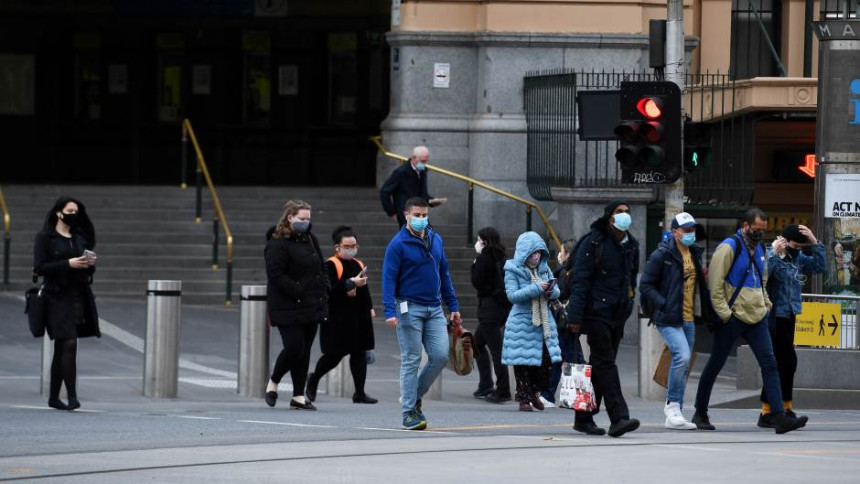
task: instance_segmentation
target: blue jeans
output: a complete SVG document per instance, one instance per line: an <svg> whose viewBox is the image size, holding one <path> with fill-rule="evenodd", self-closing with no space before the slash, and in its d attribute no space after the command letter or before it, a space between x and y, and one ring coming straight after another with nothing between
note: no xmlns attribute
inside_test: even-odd
<svg viewBox="0 0 860 484"><path fill-rule="evenodd" d="M401 352L400 385L402 400L402 410L405 414L413 409L418 401L428 390L446 365L448 356L448 343L447 324L441 306L429 307L408 302L408 311L404 314L398 314L397 337ZM424 367L419 371L423 347L429 357ZM397 301L398 312L402 301Z"/></svg>
<svg viewBox="0 0 860 484"><path fill-rule="evenodd" d="M707 412L710 398L714 383L738 337L744 336L760 366L765 394L774 413L783 413L783 403L777 366L768 325L766 321L751 325L738 320L733 316L724 324L717 323L715 331L711 355L704 369L700 380L696 398L695 406L698 412Z"/></svg>
<svg viewBox="0 0 860 484"><path fill-rule="evenodd" d="M684 322L683 326L657 325L657 329L660 333L672 355L672 359L667 380L667 401L679 403L683 409L684 396L692 349L695 337L695 324L691 322Z"/></svg>

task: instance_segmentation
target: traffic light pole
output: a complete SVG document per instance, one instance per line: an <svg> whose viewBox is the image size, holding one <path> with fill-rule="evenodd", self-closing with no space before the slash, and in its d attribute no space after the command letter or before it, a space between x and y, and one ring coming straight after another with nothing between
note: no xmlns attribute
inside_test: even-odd
<svg viewBox="0 0 860 484"><path fill-rule="evenodd" d="M683 0L667 0L666 53L665 80L675 83L683 92L685 59L683 18ZM665 398L665 389L657 385L652 378L662 350L663 342L658 332L647 326L648 319L642 318L640 322L639 366L639 397L648 400L661 400ZM682 176L674 182L663 187L665 210L663 224L663 232L668 231L673 217L684 210L683 166L679 168ZM677 150L681 153L674 159L682 160L683 148L679 142L676 146L667 146L667 149ZM682 132L678 140L684 140ZM683 121L680 128L683 130Z"/></svg>

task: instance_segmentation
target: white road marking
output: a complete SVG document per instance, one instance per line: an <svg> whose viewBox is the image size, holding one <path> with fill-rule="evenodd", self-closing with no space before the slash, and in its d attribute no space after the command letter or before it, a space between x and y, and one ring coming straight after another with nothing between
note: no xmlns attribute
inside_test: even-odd
<svg viewBox="0 0 860 484"><path fill-rule="evenodd" d="M245 423L266 424L272 425L291 426L297 427L320 428L338 428L335 426L321 425L305 424L282 422L265 421L251 420L237 420L237 422Z"/></svg>
<svg viewBox="0 0 860 484"><path fill-rule="evenodd" d="M221 420L221 418L217 417L194 416L185 415L168 415L171 417L187 419L200 420Z"/></svg>

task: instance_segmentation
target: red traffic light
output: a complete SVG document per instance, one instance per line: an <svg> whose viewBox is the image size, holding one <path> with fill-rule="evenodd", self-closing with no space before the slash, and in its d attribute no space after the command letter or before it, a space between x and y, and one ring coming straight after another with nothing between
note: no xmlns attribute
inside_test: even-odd
<svg viewBox="0 0 860 484"><path fill-rule="evenodd" d="M659 98L645 97L639 100L637 104L637 109L640 114L648 119L656 119L661 117L663 113L663 104Z"/></svg>

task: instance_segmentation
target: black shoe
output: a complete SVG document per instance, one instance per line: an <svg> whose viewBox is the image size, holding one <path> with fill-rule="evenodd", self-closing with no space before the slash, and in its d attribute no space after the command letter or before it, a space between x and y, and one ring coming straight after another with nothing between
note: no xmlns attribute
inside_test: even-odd
<svg viewBox="0 0 860 484"><path fill-rule="evenodd" d="M698 430L715 430L715 427L712 425L706 412L701 412L697 410L694 414L692 419L692 423L696 425Z"/></svg>
<svg viewBox="0 0 860 484"><path fill-rule="evenodd" d="M312 402L316 400L318 388L319 380L315 378L314 373L309 373L307 379L305 394L306 398Z"/></svg>
<svg viewBox="0 0 860 484"><path fill-rule="evenodd" d="M63 402L58 398L56 399L49 399L48 402L48 406L55 409L60 410L69 410L69 409L68 405Z"/></svg>
<svg viewBox="0 0 860 484"><path fill-rule="evenodd" d="M486 398L488 396L493 393L493 389L494 388L491 387L483 389L482 388L478 388L473 394L474 397L480 399Z"/></svg>
<svg viewBox="0 0 860 484"><path fill-rule="evenodd" d="M609 426L608 435L612 437L620 437L626 433L634 431L639 428L640 422L636 419L622 419Z"/></svg>
<svg viewBox="0 0 860 484"><path fill-rule="evenodd" d="M273 407L277 404L276 403L278 397L278 393L274 391L270 391L265 393L265 402L266 402L268 406Z"/></svg>
<svg viewBox="0 0 860 484"><path fill-rule="evenodd" d="M783 413L773 415L774 428L776 434L784 434L802 427L807 423L809 417L803 416L799 416L795 418L789 416Z"/></svg>
<svg viewBox="0 0 860 484"><path fill-rule="evenodd" d="M364 393L360 394L357 393L352 396L353 403L375 404L378 403L378 400L372 397L371 397Z"/></svg>
<svg viewBox="0 0 860 484"><path fill-rule="evenodd" d="M81 407L81 405L78 399L76 398L70 397L68 401L68 410L72 411L77 409Z"/></svg>
<svg viewBox="0 0 860 484"><path fill-rule="evenodd" d="M768 414L760 414L758 419L757 426L761 428L775 428L774 417L773 412Z"/></svg>
<svg viewBox="0 0 860 484"><path fill-rule="evenodd" d="M788 417L795 418L799 418L797 414L792 410L786 410L785 413ZM806 421L804 421L800 428L805 427L806 423Z"/></svg>
<svg viewBox="0 0 860 484"><path fill-rule="evenodd" d="M490 403L499 404L507 402L512 400L511 394L500 394L494 391L485 398L486 401Z"/></svg>
<svg viewBox="0 0 860 484"><path fill-rule="evenodd" d="M310 402L306 400L306 402L302 404L291 398L290 403L290 408L292 409L305 410L309 410L313 411L317 410L315 406Z"/></svg>
<svg viewBox="0 0 860 484"><path fill-rule="evenodd" d="M601 436L606 434L605 429L598 427L593 421L580 423L581 422L574 423L573 428L575 431L589 435L596 436Z"/></svg>

